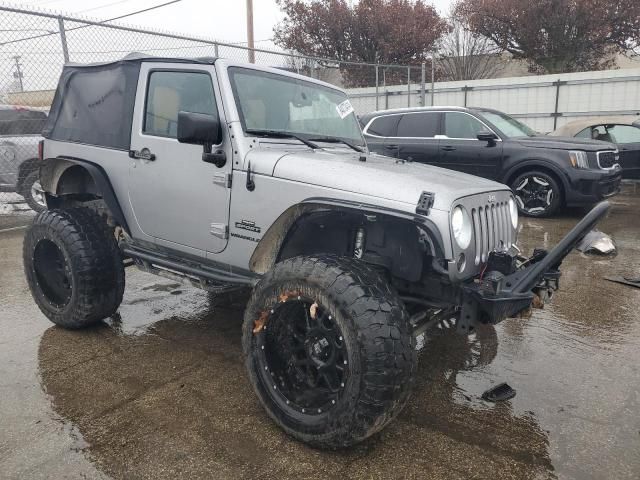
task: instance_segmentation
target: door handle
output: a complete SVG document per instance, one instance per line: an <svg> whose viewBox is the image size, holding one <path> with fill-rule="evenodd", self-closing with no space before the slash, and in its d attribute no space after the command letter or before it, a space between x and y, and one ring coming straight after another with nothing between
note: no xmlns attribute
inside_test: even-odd
<svg viewBox="0 0 640 480"><path fill-rule="evenodd" d="M440 148L444 151L453 151L457 149L453 146L447 145L448 146L443 146Z"/></svg>
<svg viewBox="0 0 640 480"><path fill-rule="evenodd" d="M147 160L150 161L155 161L156 157L156 155L152 153L151 153L149 149L145 147L138 151L139 150L129 150L129 156L130 158Z"/></svg>
<svg viewBox="0 0 640 480"><path fill-rule="evenodd" d="M390 150L396 150L398 149L398 145L384 145L384 148Z"/></svg>

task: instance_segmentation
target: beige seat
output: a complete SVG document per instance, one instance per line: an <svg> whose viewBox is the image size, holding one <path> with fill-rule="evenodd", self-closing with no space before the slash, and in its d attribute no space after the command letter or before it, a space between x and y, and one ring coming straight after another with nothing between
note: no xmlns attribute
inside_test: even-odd
<svg viewBox="0 0 640 480"><path fill-rule="evenodd" d="M180 98L176 90L168 87L158 86L153 89L152 108L151 129L154 133L173 136L177 136L177 119L180 102Z"/></svg>

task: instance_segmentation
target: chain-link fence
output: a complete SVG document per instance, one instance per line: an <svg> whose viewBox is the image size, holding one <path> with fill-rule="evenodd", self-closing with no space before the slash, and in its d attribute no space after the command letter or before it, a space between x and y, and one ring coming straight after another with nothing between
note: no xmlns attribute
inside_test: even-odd
<svg viewBox="0 0 640 480"><path fill-rule="evenodd" d="M618 70L520 78L509 78L433 83L439 61L410 65L389 65L349 62L301 56L287 52L258 49L167 32L144 30L120 24L105 24L97 21L9 7L0 6L0 214L30 213L41 204L35 161L40 131L53 97L58 78L65 62L89 63L117 60L132 52L168 57L191 57L214 56L284 69L322 80L347 89L357 114L362 114L373 110L416 106L453 105L497 108L522 119L538 131L549 131L576 117L607 115L632 115L640 112L640 69Z"/></svg>
<svg viewBox="0 0 640 480"><path fill-rule="evenodd" d="M385 87L407 85L407 94L402 106L421 104L420 82L424 75L422 66L375 65L300 56L289 53L258 49L251 50L242 46L167 32L145 30L119 24L105 24L97 21L9 7L0 6L0 118L0 214L30 212L42 201L34 172L38 167L32 160L37 157L38 134L52 100L57 81L65 62L87 63L117 60L132 52L167 57L193 57L214 56L290 70L346 88L353 88L356 98L360 88L375 87L381 91L360 95L359 106L365 110L388 107L391 102L383 93Z"/></svg>

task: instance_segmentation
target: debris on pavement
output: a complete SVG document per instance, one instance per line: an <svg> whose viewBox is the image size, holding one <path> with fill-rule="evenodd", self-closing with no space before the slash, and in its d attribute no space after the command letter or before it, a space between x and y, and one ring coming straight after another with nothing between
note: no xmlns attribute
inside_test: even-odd
<svg viewBox="0 0 640 480"><path fill-rule="evenodd" d="M604 277L606 280L638 288L640 288L640 276L635 277L625 276L607 276L609 277Z"/></svg>
<svg viewBox="0 0 640 480"><path fill-rule="evenodd" d="M486 391L482 395L482 399L487 401L494 402L505 401L514 398L516 395L516 391L506 383L501 383L497 385Z"/></svg>
<svg viewBox="0 0 640 480"><path fill-rule="evenodd" d="M610 236L598 230L593 230L588 233L578 245L577 250L586 254L594 253L596 254L609 255L616 252L616 246Z"/></svg>

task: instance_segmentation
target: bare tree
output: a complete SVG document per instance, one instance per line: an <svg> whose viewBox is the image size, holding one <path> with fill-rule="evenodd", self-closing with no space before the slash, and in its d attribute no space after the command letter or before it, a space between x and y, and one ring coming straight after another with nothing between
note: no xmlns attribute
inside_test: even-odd
<svg viewBox="0 0 640 480"><path fill-rule="evenodd" d="M504 68L504 60L501 54L502 52L489 38L473 33L463 22L453 16L450 20L451 31L440 40L439 56L437 64L441 80L467 80L492 78Z"/></svg>
<svg viewBox="0 0 640 480"><path fill-rule="evenodd" d="M352 63L419 65L433 49L437 41L448 29L447 23L431 4L430 0L360 0L356 2L349 0L276 0L284 15L283 21L277 25L274 31L274 43L283 48L311 56L329 58L341 61L340 67L347 86L366 86L374 84L375 70L370 66L356 65ZM388 79L406 76L404 70L389 72Z"/></svg>
<svg viewBox="0 0 640 480"><path fill-rule="evenodd" d="M460 0L455 9L456 14L463 18L474 32L490 38L498 45L513 55L514 59L523 59L529 62L531 71L538 73L560 73L611 68L615 63L614 54L627 52L640 44L640 2L635 0Z"/></svg>

